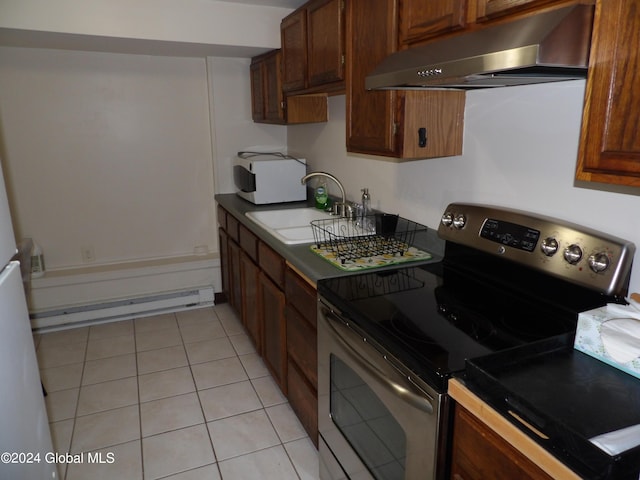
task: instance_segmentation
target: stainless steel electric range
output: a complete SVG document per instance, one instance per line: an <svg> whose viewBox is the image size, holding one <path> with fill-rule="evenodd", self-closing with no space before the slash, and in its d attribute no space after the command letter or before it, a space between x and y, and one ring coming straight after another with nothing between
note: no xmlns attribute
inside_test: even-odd
<svg viewBox="0 0 640 480"><path fill-rule="evenodd" d="M578 313L613 302L624 304L635 247L630 242L568 222L509 209L469 204L451 204L445 210L437 234L445 243L443 260L425 265L377 271L319 281L318 354L318 378L321 479L351 478L356 479L447 479L451 413L446 381L454 375L462 375L469 360L490 357L497 352L512 351L550 339L574 334Z"/></svg>

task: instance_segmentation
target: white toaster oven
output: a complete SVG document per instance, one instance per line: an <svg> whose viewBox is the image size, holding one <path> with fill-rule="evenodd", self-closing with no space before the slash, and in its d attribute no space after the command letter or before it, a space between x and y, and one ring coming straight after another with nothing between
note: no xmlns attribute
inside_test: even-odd
<svg viewBox="0 0 640 480"><path fill-rule="evenodd" d="M265 153L239 152L235 159L233 168L234 182L237 189L237 195L255 204L264 204L301 201L307 200L307 187L301 183L301 179L306 173L306 160L292 157L278 153Z"/></svg>

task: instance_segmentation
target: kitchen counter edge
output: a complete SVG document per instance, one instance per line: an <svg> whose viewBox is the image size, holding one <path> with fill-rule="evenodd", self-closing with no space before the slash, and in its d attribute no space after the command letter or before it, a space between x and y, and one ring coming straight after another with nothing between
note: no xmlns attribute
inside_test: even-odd
<svg viewBox="0 0 640 480"><path fill-rule="evenodd" d="M308 244L299 244L291 245L283 243L257 224L244 215L251 211L263 211L290 208L313 207L312 202L294 202L282 204L255 205L239 197L235 194L216 194L214 198L217 203L235 217L238 221L279 254L291 265L314 285L321 279L358 274L364 271L358 271L350 272L341 270L334 266L311 251ZM442 257L444 242L438 238L435 230L429 228L427 235L427 245L420 245L420 248L426 248L433 256L432 260L425 262L411 262L412 266L439 261ZM393 266L379 268L375 271L398 268L398 264Z"/></svg>
<svg viewBox="0 0 640 480"><path fill-rule="evenodd" d="M579 476L554 456L531 439L524 433L512 424L501 414L492 408L468 389L463 380L458 378L451 378L448 383L448 393L455 401L471 413L538 466L554 479L563 480L581 480Z"/></svg>

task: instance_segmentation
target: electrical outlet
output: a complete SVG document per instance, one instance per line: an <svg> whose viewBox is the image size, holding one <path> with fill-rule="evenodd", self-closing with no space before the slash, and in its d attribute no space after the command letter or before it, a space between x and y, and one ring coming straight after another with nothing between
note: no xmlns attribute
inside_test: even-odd
<svg viewBox="0 0 640 480"><path fill-rule="evenodd" d="M81 247L81 251L82 261L85 263L90 263L95 261L95 255L94 248L91 246L83 246L85 247Z"/></svg>

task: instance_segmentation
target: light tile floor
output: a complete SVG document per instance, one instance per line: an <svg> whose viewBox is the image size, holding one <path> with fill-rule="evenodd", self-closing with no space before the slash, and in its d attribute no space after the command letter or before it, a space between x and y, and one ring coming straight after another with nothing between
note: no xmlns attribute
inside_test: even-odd
<svg viewBox="0 0 640 480"><path fill-rule="evenodd" d="M68 480L105 479L241 480L245 479L316 480L319 476L317 451L258 355L234 312L226 304L214 307L36 335L35 339L43 383L48 393L46 403L56 452L84 455L81 463L59 464L60 478ZM103 463L89 463L89 452L102 454Z"/></svg>

